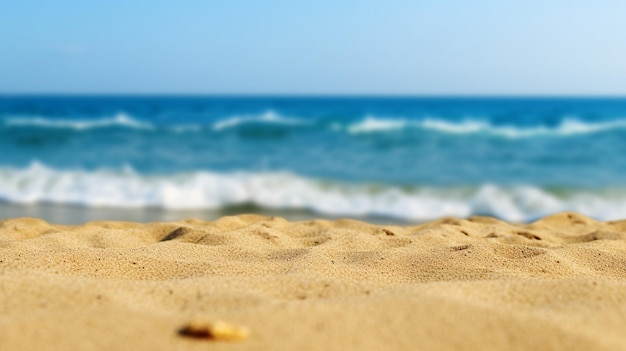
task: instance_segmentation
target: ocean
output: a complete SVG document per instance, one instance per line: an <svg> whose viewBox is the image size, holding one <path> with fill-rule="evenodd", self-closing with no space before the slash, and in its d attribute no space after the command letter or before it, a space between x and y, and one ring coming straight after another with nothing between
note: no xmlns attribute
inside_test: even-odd
<svg viewBox="0 0 626 351"><path fill-rule="evenodd" d="M211 219L224 215L249 212L283 216L291 219L348 217L358 219L404 223L417 223L446 216L486 215L523 223L559 211L575 211L602 220L626 218L626 99L590 98L301 97L135 96L10 96L0 96L0 217L35 216L57 223L78 223L90 220L171 220L188 217Z"/></svg>

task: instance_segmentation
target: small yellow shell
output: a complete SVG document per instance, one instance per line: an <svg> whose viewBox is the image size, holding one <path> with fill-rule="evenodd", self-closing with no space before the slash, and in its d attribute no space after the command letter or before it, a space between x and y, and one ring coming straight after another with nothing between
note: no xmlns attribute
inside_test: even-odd
<svg viewBox="0 0 626 351"><path fill-rule="evenodd" d="M202 338L219 341L238 341L247 339L249 335L249 331L247 327L234 325L221 321L212 321L197 319L186 324L179 330L179 334L185 336L197 338Z"/></svg>

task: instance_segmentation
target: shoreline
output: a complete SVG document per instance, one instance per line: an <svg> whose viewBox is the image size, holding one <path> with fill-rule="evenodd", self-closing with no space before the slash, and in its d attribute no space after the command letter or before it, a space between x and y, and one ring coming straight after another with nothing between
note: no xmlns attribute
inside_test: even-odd
<svg viewBox="0 0 626 351"><path fill-rule="evenodd" d="M167 222L178 221L190 218L195 218L207 221L214 221L226 216L231 216L243 213L252 213L263 216L284 218L290 221L299 221L319 219L330 220L338 220L348 218L374 224L405 225L416 225L426 223L426 221L413 221L387 216L353 216L329 215L306 209L275 209L262 207L251 204L246 204L229 206L218 209L165 209L157 207L136 207L124 208L107 206L99 207L47 202L39 202L31 204L26 204L0 201L0 213L4 218L0 217L0 221L8 219L25 217L42 219L50 223L62 225L79 225L95 221L119 221L145 223L154 222Z"/></svg>
<svg viewBox="0 0 626 351"><path fill-rule="evenodd" d="M292 223L282 218L253 215L228 216L210 222L198 219L145 223L100 221L71 226L50 224L34 217L0 220L0 348L15 350L39 349L60 350L70 348L85 350L126 349L143 350L201 349L226 350L320 350L437 349L448 350L520 350L524 349L617 350L626 348L623 331L626 320L626 221L600 222L575 213L559 213L528 224L513 224L487 217L447 218L412 226L372 224L348 219L333 220L309 219Z"/></svg>

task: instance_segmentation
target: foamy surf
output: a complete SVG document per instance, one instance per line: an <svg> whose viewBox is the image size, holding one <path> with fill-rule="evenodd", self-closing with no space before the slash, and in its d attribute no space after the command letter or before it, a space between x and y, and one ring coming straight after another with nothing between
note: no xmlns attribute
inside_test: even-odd
<svg viewBox="0 0 626 351"><path fill-rule="evenodd" d="M590 134L618 130L626 130L626 119L621 119L602 121L585 121L573 116L563 116L560 122L554 125L532 124L526 126L512 125L496 125L484 118L478 117L470 117L455 121L451 121L443 118L427 116L410 118L369 115L355 121L348 118L337 117L332 119L324 119L287 117L273 111L269 111L258 115L232 116L215 122L212 126L213 130L218 131L235 128L251 124L259 124L295 126L315 126L333 131L344 131L350 134L360 134L420 130L456 135L471 134L482 134L507 138L528 138L546 136L572 136Z"/></svg>
<svg viewBox="0 0 626 351"><path fill-rule="evenodd" d="M9 117L4 120L4 124L9 127L34 127L43 128L66 129L71 129L80 131L85 130L101 128L120 127L138 129L151 130L156 127L149 123L141 121L132 117L125 113L119 113L114 116L88 120L84 120L56 119L37 116L38 117Z"/></svg>
<svg viewBox="0 0 626 351"><path fill-rule="evenodd" d="M359 119L338 117L324 118L286 116L274 111L266 111L256 114L229 115L222 117L209 118L195 123L159 123L149 119L137 117L125 112L120 112L112 116L93 119L68 119L39 116L11 116L0 118L2 125L6 128L36 128L67 129L77 131L85 131L103 128L126 128L140 130L158 130L178 133L208 131L219 133L249 126L282 126L292 128L318 129L319 131L344 132L350 135L395 133L401 131L431 132L454 135L483 135L514 139L540 137L562 137L586 135L606 132L626 130L626 119L619 119L600 121L588 121L572 116L563 116L559 123L552 125L537 124L523 125L497 125L481 117L470 117L458 120L450 120L439 117L428 116L411 118L369 115Z"/></svg>
<svg viewBox="0 0 626 351"><path fill-rule="evenodd" d="M144 175L130 169L89 171L75 170L57 170L38 163L34 163L23 169L0 167L0 200L23 204L45 202L80 205L88 207L151 207L176 210L197 209L214 210L231 206L249 204L272 209L303 209L334 216L382 216L410 221L424 221L444 216L467 217L473 215L489 215L512 221L528 221L550 213L565 211L577 211L599 219L606 220L626 217L626 189L582 190L551 191L534 186L513 186L507 187L490 184L474 187L426 187L402 188L391 185L350 184L312 179L289 173L220 173L203 171L164 175Z"/></svg>
<svg viewBox="0 0 626 351"><path fill-rule="evenodd" d="M510 138L527 138L547 136L574 136L626 129L626 120L612 120L600 122L589 122L570 117L564 119L558 124L553 126L539 125L522 126L504 125L495 125L479 118L470 118L457 121L449 121L435 118L413 119L391 118L381 118L373 116L369 116L364 119L346 126L345 130L351 134L380 133L413 129L419 129L441 133L463 135L482 134L499 137Z"/></svg>
<svg viewBox="0 0 626 351"><path fill-rule="evenodd" d="M626 165L622 150L626 149L626 99L468 99L215 97L5 97L0 99L0 196L7 204L73 204L80 208L157 208L173 212L178 209L217 210L228 208L259 208L353 217L390 217L417 222L444 216L492 215L509 220L526 221L554 212L572 210L601 219L625 217ZM125 164L133 166L125 171L120 168Z"/></svg>
<svg viewBox="0 0 626 351"><path fill-rule="evenodd" d="M308 125L312 122L301 119L283 116L272 111L268 111L262 114L254 115L231 116L216 122L212 125L212 129L216 131L225 130L248 124L271 124L295 126L303 126Z"/></svg>

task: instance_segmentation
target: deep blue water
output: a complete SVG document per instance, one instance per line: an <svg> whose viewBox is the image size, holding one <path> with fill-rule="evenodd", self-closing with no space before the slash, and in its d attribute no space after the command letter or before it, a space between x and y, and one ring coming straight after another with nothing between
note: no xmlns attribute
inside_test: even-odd
<svg viewBox="0 0 626 351"><path fill-rule="evenodd" d="M209 210L236 205L254 205L261 208L304 209L335 216L384 216L408 220L425 220L445 216L492 215L511 220L527 220L558 211L575 210L600 219L626 218L626 99L439 98L203 97L20 97L0 96L0 200L11 203L51 202L94 207L138 207Z"/></svg>

